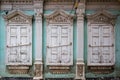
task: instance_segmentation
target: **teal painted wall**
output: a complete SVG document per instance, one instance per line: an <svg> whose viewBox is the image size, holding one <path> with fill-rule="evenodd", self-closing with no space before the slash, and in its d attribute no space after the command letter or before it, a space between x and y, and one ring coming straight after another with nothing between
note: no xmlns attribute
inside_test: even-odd
<svg viewBox="0 0 120 80"><path fill-rule="evenodd" d="M88 71L87 66L87 53L88 55L87 48L87 21L85 18L84 29L84 53L85 69L85 77L114 77L120 77L120 59L119 61L120 53L120 16L118 16L116 21L115 28L115 48L116 46L115 53L115 57L116 59L114 72L110 74L95 74ZM48 72L49 69L48 68L45 63L46 63L46 26L47 28L46 24L46 20L47 19L43 18L43 24L42 29L43 31L42 40L43 38L42 43L42 48L43 46L42 50L44 66L44 77L49 78L55 77L57 78L66 77L70 78L75 77L75 73L76 67L75 69L76 57L76 37L77 39L76 34L76 19L74 19L73 30L73 48L74 60L73 58L74 62L74 64L75 65L71 66L71 72L67 74L58 74L54 75ZM31 67L30 72L31 73L24 75L26 74L22 75L15 75L9 74L7 70L6 71L5 58L6 51L5 53L6 45L5 47L6 43L6 31L5 33L6 29L5 22L3 18L3 15L5 15L5 11L0 11L0 76L7 77L33 77L34 73L33 72L33 66ZM33 62L34 64L35 52L36 54L35 50L36 46L35 48L35 42L36 44L35 39L36 39L35 32L36 32L35 23L34 17L33 17L32 36L32 43L33 41L32 46L33 44L32 49ZM110 10L109 11L110 13L115 15L120 14L120 11ZM34 11L24 11L26 14L31 15L35 15ZM85 14L91 14L95 13L95 11L89 10L87 10ZM44 11L44 14L49 14L53 12L54 11L47 10L49 11ZM69 13L71 12L69 11L65 11ZM74 14L74 11L71 13Z"/></svg>
<svg viewBox="0 0 120 80"><path fill-rule="evenodd" d="M84 26L85 24L84 29L84 41L85 39L84 46L84 56L85 66L86 64L85 69L85 77L87 78L91 78L96 77L94 78L99 77L120 77L120 59L119 61L120 57L120 11L113 10L109 10L110 13L114 15L119 15L116 20L115 26L114 30L115 28L115 63L114 72L109 74L95 74L91 72L90 73L87 67L87 57L88 53L87 48L87 42L88 38L86 37L88 37L87 32L87 21L85 18L85 22ZM96 12L93 10L87 10L86 12L87 16L89 14L93 14Z"/></svg>
<svg viewBox="0 0 120 80"><path fill-rule="evenodd" d="M29 74L22 74L24 75L20 74L22 75L16 74L17 75L13 74L9 74L9 72L7 70L5 62L5 57L6 51L5 53L6 45L6 29L5 22L3 16L4 14L5 16L5 11L0 11L0 76L5 77L33 77L34 74L33 71L34 66L31 67L30 72ZM47 78L52 77L57 77L55 78L60 77L69 77L67 78L75 77L75 70L76 54L76 20L72 21L74 22L73 27L73 36L74 34L73 39L74 39L73 44L74 48L73 46L74 50L73 49L74 58L74 66L71 66L71 72L67 74L62 74L56 75L58 74L54 75L48 72L48 69L45 63L46 63L46 21L44 17L43 22L43 27L42 25L43 33L42 40L43 38L42 43L42 52L43 56L44 68L44 77L49 77ZM33 61L32 61L34 65L35 57L35 52L36 54L35 49L36 48L35 45L36 41L35 43L36 36L35 35L36 30L35 25L35 20L33 16L32 34L32 46L33 44L32 49L32 55ZM35 15L34 11L24 11L25 14L31 15ZM44 14L50 14L54 12L52 11L47 10L49 11L44 11ZM71 13L72 14L75 12L73 11L74 12L69 11L65 11L69 14Z"/></svg>

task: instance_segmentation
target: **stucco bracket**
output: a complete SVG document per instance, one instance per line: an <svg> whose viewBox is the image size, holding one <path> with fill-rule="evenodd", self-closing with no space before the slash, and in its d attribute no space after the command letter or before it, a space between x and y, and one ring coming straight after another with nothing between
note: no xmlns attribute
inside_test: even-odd
<svg viewBox="0 0 120 80"><path fill-rule="evenodd" d="M83 61L77 61L76 66L76 77L75 78L76 80L80 79L81 80L85 80L85 65Z"/></svg>
<svg viewBox="0 0 120 80"><path fill-rule="evenodd" d="M34 70L34 75L35 75L33 79L34 80L38 80L43 79L43 72L42 74L43 70L43 63L40 61L37 62L37 60L34 64L35 69Z"/></svg>

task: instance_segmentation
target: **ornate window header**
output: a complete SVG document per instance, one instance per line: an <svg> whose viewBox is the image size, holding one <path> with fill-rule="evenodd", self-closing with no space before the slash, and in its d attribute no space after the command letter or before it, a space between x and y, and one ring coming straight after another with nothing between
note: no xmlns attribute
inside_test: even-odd
<svg viewBox="0 0 120 80"><path fill-rule="evenodd" d="M94 23L102 23L114 25L115 23L116 16L114 15L112 15L106 11L100 11L96 13L91 15L87 15L88 22L91 24Z"/></svg>
<svg viewBox="0 0 120 80"><path fill-rule="evenodd" d="M12 12L11 12L7 15L4 16L4 20L5 19L7 23L12 24L16 24L14 23L21 24L31 24L32 22L32 16L31 16L24 14L22 13L24 12L18 11L14 11Z"/></svg>
<svg viewBox="0 0 120 80"><path fill-rule="evenodd" d="M49 23L53 24L51 23L58 24L67 24L65 23L69 24L73 23L73 16L68 14L65 12L61 10L57 11L56 11L49 15L45 15L45 16L49 25Z"/></svg>

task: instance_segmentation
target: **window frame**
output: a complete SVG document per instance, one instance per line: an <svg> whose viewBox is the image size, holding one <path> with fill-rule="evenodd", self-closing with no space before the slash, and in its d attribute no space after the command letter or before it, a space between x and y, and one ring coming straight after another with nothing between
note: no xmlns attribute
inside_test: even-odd
<svg viewBox="0 0 120 80"><path fill-rule="evenodd" d="M96 23L94 24L94 23L91 24L88 26L88 31L87 32L88 32L88 38L90 38L88 39L88 64L89 66L110 66L110 65L114 65L115 64L115 39L114 38L115 37L115 31L111 32L111 34L114 34L112 35L113 39L111 43L113 42L113 46L111 45L111 46L109 46L107 48L109 47L110 48L110 47L113 47L113 53L110 53L110 56L112 56L114 58L111 60L111 63L102 63L102 62L101 63L92 63L90 60L91 60L92 57L91 56L92 56L92 53L90 54L90 52L89 49L91 44L90 44L91 42L89 41L89 39L91 39L92 35L90 36L90 32L89 32L90 27L92 27L92 25L95 25L99 27L98 25L103 25L101 27L103 27L105 25L110 27L112 27L113 30L116 30L114 29L114 26L110 25L110 24L105 24L105 23L102 23L102 24L97 24ZM104 45L101 46L102 49L104 47ZM103 55L103 53L100 54ZM91 32L92 33L92 32ZM101 32L100 33L101 33ZM92 47L92 46L91 46ZM92 49L92 48L91 49Z"/></svg>

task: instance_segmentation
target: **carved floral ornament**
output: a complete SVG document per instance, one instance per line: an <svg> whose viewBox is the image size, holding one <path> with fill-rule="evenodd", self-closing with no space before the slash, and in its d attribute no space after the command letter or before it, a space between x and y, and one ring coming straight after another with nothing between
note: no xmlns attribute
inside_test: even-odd
<svg viewBox="0 0 120 80"><path fill-rule="evenodd" d="M118 16L112 15L106 11L100 11L92 15L87 15L88 23L91 24L95 24L93 23L97 24L101 24L103 23L107 24L111 24L113 27L115 25L115 21L117 17Z"/></svg>
<svg viewBox="0 0 120 80"><path fill-rule="evenodd" d="M73 22L73 15L70 15L65 12L61 10L57 11L56 11L49 15L45 15L47 23L50 24L72 24Z"/></svg>
<svg viewBox="0 0 120 80"><path fill-rule="evenodd" d="M13 11L8 14L4 16L4 20L5 19L7 23L11 24L12 23L13 24L15 23L20 24L18 23L23 24L31 24L32 22L32 16L27 15L25 14L21 11L16 10L18 11Z"/></svg>

